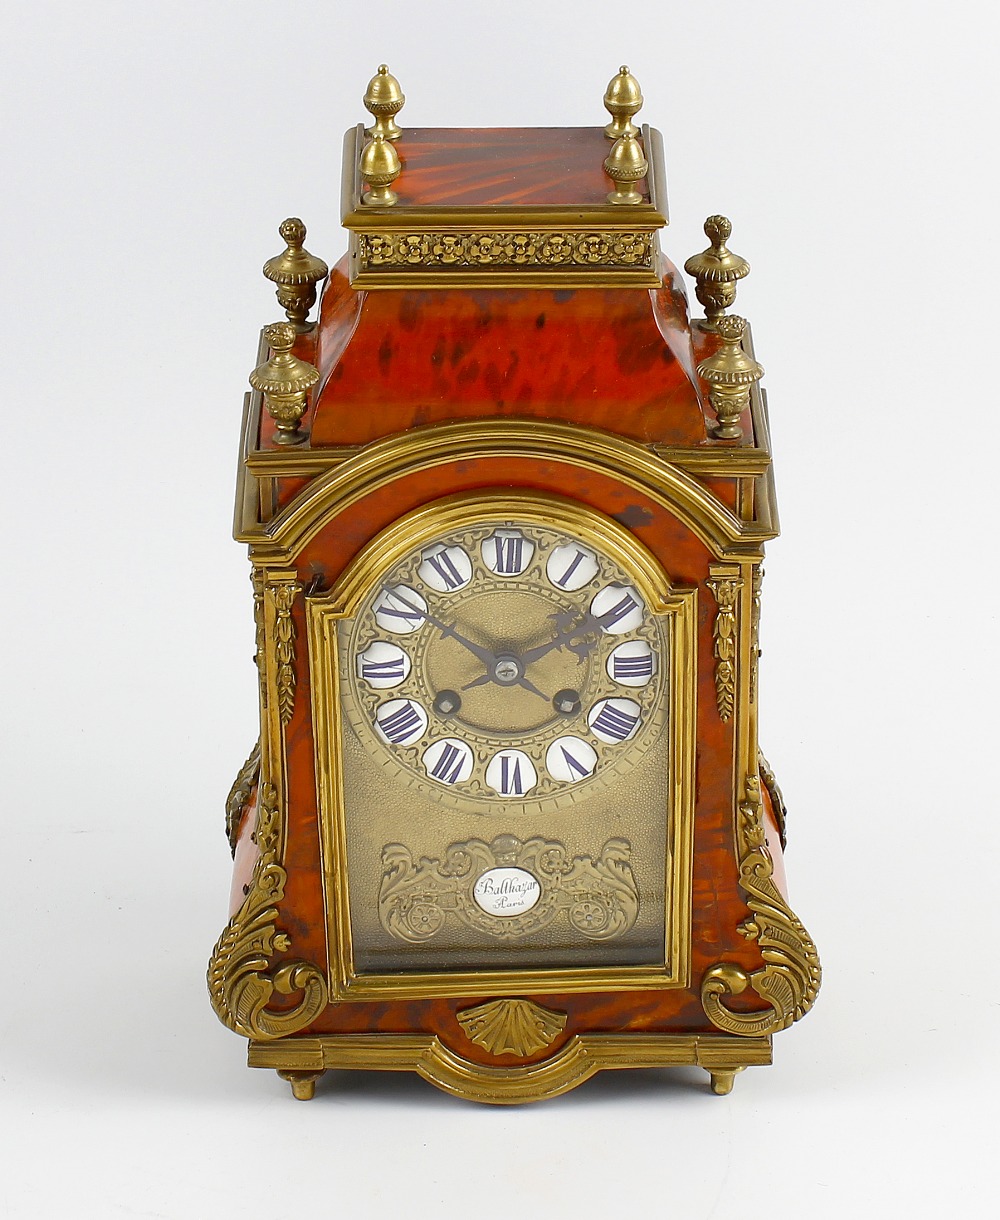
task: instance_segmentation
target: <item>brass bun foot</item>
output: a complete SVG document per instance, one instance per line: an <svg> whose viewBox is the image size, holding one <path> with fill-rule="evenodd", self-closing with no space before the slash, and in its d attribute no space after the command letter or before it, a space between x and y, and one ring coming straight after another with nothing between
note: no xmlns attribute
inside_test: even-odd
<svg viewBox="0 0 1000 1220"><path fill-rule="evenodd" d="M728 1070L714 1070L710 1072L712 1093L721 1096L727 1095L732 1091L736 1074L744 1070L743 1066Z"/></svg>
<svg viewBox="0 0 1000 1220"><path fill-rule="evenodd" d="M294 1098L301 1101L307 1101L312 1100L315 1094L316 1081L324 1075L324 1071L310 1071L278 1069L277 1074L283 1079L289 1082Z"/></svg>

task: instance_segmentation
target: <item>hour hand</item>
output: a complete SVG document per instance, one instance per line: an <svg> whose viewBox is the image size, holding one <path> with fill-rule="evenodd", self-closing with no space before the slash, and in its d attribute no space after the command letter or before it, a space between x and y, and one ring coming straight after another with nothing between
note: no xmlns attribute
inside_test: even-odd
<svg viewBox="0 0 1000 1220"><path fill-rule="evenodd" d="M546 643L524 652L521 656L522 663L527 666L554 649L565 647L577 656L579 660L584 660L593 650L595 646L592 637L600 631L603 625L600 619L588 612L573 624L568 613L552 616L560 629L554 638Z"/></svg>

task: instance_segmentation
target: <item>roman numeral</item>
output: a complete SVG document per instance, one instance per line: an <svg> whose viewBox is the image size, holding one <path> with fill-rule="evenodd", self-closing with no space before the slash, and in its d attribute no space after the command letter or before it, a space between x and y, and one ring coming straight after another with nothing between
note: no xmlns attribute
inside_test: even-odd
<svg viewBox="0 0 1000 1220"><path fill-rule="evenodd" d="M465 759L464 752L451 743L445 743L441 753L431 772L431 777L448 784L453 784L457 782L460 776Z"/></svg>
<svg viewBox="0 0 1000 1220"><path fill-rule="evenodd" d="M590 770L575 757L564 745L560 747L563 758L572 772L576 772L580 777L585 777L590 774Z"/></svg>
<svg viewBox="0 0 1000 1220"><path fill-rule="evenodd" d="M377 613L387 617L393 618L403 621L412 626L416 625L424 621L424 616L422 612L416 609L409 609L404 606L400 608L392 604L392 595L388 595L377 607Z"/></svg>
<svg viewBox="0 0 1000 1220"><path fill-rule="evenodd" d="M626 593L619 602L608 611L599 617L599 621L602 627L606 629L612 627L629 614L632 610L637 609L639 604L630 594Z"/></svg>
<svg viewBox="0 0 1000 1220"><path fill-rule="evenodd" d="M369 681L379 679L390 680L388 679L401 680L405 677L405 658L401 657L379 662L362 661L361 677Z"/></svg>
<svg viewBox="0 0 1000 1220"><path fill-rule="evenodd" d="M422 718L412 703L406 701L403 705L386 717L378 721L379 727L386 738L393 744L401 744L414 734L414 730L422 730Z"/></svg>
<svg viewBox="0 0 1000 1220"><path fill-rule="evenodd" d="M449 590L453 590L461 586L463 582L463 577L446 551L428 557L427 562L436 572Z"/></svg>
<svg viewBox="0 0 1000 1220"><path fill-rule="evenodd" d="M618 679L651 677L653 670L653 658L651 653L646 655L636 656L622 656L616 655L612 657L613 678Z"/></svg>
<svg viewBox="0 0 1000 1220"><path fill-rule="evenodd" d="M494 537L495 550L496 572L500 574L518 574L522 568L523 536L506 537L498 535Z"/></svg>
<svg viewBox="0 0 1000 1220"><path fill-rule="evenodd" d="M584 558L586 557L584 552L577 550L574 558L564 573L554 581L561 587L565 587L567 582L572 576L574 572Z"/></svg>
<svg viewBox="0 0 1000 1220"><path fill-rule="evenodd" d="M639 721L639 716L630 714L616 707L609 702L604 705L598 715L591 724L592 730L599 734L603 733L614 740L623 741L627 739Z"/></svg>
<svg viewBox="0 0 1000 1220"><path fill-rule="evenodd" d="M502 795L523 795L525 790L522 781L520 759L505 755L501 756L501 782L500 787Z"/></svg>

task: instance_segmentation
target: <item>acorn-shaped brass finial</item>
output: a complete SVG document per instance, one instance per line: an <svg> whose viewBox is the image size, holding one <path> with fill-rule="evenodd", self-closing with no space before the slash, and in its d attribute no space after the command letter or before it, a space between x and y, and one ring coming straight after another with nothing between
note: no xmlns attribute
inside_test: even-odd
<svg viewBox="0 0 1000 1220"><path fill-rule="evenodd" d="M706 250L688 259L684 264L685 270L697 280L696 297L706 310L706 316L701 325L704 330L716 330L718 319L735 303L738 281L750 273L750 265L746 260L730 251L726 245L732 230L730 219L720 215L712 215L705 220L704 231L711 244Z"/></svg>
<svg viewBox="0 0 1000 1220"><path fill-rule="evenodd" d="M369 83L363 101L366 108L375 120L373 126L366 129L365 134L370 137L380 134L388 140L396 140L402 135L401 129L394 120L394 116L401 110L405 102L405 96L402 92L398 80L389 73L387 65L382 63Z"/></svg>
<svg viewBox="0 0 1000 1220"><path fill-rule="evenodd" d="M635 183L644 177L649 169L640 141L634 135L626 133L616 141L604 163L604 170L615 183L616 190L607 195L608 202L616 204L637 204L642 202L642 194L635 189Z"/></svg>
<svg viewBox="0 0 1000 1220"><path fill-rule="evenodd" d="M297 337L296 326L288 321L266 326L264 335L273 354L269 360L255 368L248 379L253 388L263 393L267 410L276 423L275 444L296 445L308 440L307 434L299 430L299 423L306 409L306 392L319 381L319 372L314 366L294 356L290 351Z"/></svg>
<svg viewBox="0 0 1000 1220"><path fill-rule="evenodd" d="M612 121L605 127L605 134L610 138L616 140L626 134L637 135L640 131L631 121L643 106L643 99L638 81L631 74L627 66L623 65L609 83L604 98L604 106L612 117Z"/></svg>
<svg viewBox="0 0 1000 1220"><path fill-rule="evenodd" d="M305 319L316 299L318 282L328 274L327 264L303 248L307 228L300 219L293 217L285 220L279 227L278 233L287 244L283 253L268 260L263 267L264 276L277 285L277 297L289 320L300 333L311 328Z"/></svg>
<svg viewBox="0 0 1000 1220"><path fill-rule="evenodd" d="M360 171L366 187L362 197L362 202L370 205L393 205L399 197L391 189L391 185L399 175L401 167L399 158L393 145L380 133L376 133L363 150L360 161Z"/></svg>
<svg viewBox="0 0 1000 1220"><path fill-rule="evenodd" d="M746 325L745 319L736 315L720 317L716 325L716 330L723 342L716 353L699 363L697 370L699 376L709 384L709 396L718 420L712 434L721 439L739 439L743 434L739 418L749 405L750 387L764 375L764 369L741 347Z"/></svg>

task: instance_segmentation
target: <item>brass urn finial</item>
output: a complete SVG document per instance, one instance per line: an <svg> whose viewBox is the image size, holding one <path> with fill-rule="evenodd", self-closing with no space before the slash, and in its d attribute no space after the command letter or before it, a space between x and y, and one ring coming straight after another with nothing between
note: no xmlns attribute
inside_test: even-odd
<svg viewBox="0 0 1000 1220"><path fill-rule="evenodd" d="M298 332L311 329L305 318L316 299L318 282L328 274L327 264L303 248L307 228L299 218L291 217L284 220L277 231L287 245L283 253L268 260L263 267L264 276L277 285L277 299Z"/></svg>
<svg viewBox="0 0 1000 1220"><path fill-rule="evenodd" d="M641 144L633 134L627 133L617 139L604 163L604 170L615 183L616 190L607 195L608 202L616 204L636 204L642 202L642 196L635 188L635 183L647 175L648 165Z"/></svg>
<svg viewBox="0 0 1000 1220"><path fill-rule="evenodd" d="M306 392L319 381L319 372L314 366L292 354L291 349L297 337L296 326L288 321L266 326L264 335L273 354L269 360L255 368L248 379L253 388L263 393L268 412L276 422L275 443L282 445L296 445L308 440L307 434L299 430L299 423L306 409Z"/></svg>
<svg viewBox="0 0 1000 1220"><path fill-rule="evenodd" d="M389 73L388 66L382 63L368 85L363 100L365 106L376 122L370 127L366 129L365 134L370 137L380 134L388 140L397 140L403 133L393 118L403 107L405 99L397 79Z"/></svg>
<svg viewBox="0 0 1000 1220"><path fill-rule="evenodd" d="M689 258L684 264L685 270L697 280L696 297L706 310L706 316L701 324L703 329L715 331L720 317L735 303L738 281L750 273L750 265L746 260L730 251L726 245L732 230L730 219L720 215L712 215L705 220L704 231L712 244L705 250Z"/></svg>
<svg viewBox="0 0 1000 1220"><path fill-rule="evenodd" d="M393 205L399 197L391 189L391 185L399 175L401 167L399 158L393 145L380 133L376 133L363 150L360 161L360 171L366 187L362 197L362 202L370 205Z"/></svg>
<svg viewBox="0 0 1000 1220"><path fill-rule="evenodd" d="M709 396L718 421L713 430L714 435L721 439L739 439L743 434L739 418L749 405L750 387L764 375L764 369L741 347L746 325L745 319L736 315L720 317L716 325L716 330L723 342L716 353L699 363L697 370L699 376L709 384Z"/></svg>
<svg viewBox="0 0 1000 1220"><path fill-rule="evenodd" d="M623 65L609 83L604 96L604 106L612 117L612 121L605 127L605 134L610 138L616 140L627 134L634 135L639 134L639 130L631 121L644 104L639 82L631 74L627 66Z"/></svg>

